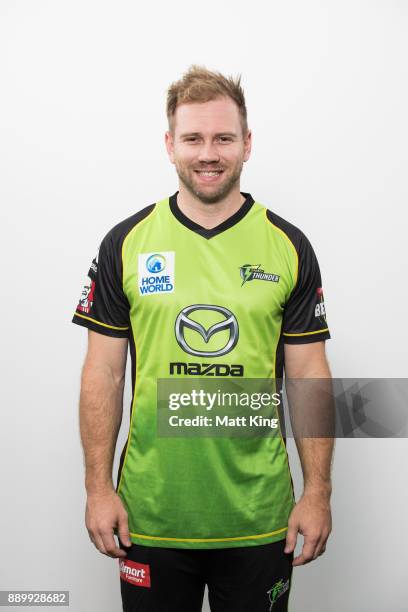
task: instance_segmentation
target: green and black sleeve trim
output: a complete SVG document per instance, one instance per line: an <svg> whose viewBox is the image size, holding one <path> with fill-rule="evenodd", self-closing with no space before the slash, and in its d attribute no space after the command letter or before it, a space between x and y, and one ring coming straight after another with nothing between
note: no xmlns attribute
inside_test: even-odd
<svg viewBox="0 0 408 612"><path fill-rule="evenodd" d="M130 306L123 289L123 278L122 247L124 239L131 229L140 222L153 211L155 203L146 207L119 223L106 234L101 243L89 269L82 292L73 317L72 322L102 334L113 337L126 338L130 336L130 319L129 314Z"/></svg>
<svg viewBox="0 0 408 612"><path fill-rule="evenodd" d="M284 308L282 327L282 334L284 343L291 344L302 344L326 340L331 337L327 324L320 269L316 255L310 242L303 232L298 228L268 209L266 214L269 221L278 228L286 235L293 245L297 254L297 265L296 282Z"/></svg>

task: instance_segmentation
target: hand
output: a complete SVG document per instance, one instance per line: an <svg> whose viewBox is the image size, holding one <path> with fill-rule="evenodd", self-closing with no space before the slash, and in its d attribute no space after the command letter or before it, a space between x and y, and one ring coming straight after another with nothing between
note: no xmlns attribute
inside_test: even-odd
<svg viewBox="0 0 408 612"><path fill-rule="evenodd" d="M118 528L118 535L123 545L127 546L131 545L128 526L128 516L121 500L114 490L109 490L102 493L96 493L88 494L85 517L85 523L91 540L99 551L104 554L113 558L126 557L126 552L117 546L114 537L114 528Z"/></svg>
<svg viewBox="0 0 408 612"><path fill-rule="evenodd" d="M298 532L304 536L304 541L301 554L294 558L292 565L295 566L302 565L314 560L326 551L326 543L332 528L331 514L329 498L326 494L317 492L305 492L293 509L289 517L286 541L285 553L289 553L293 552L296 546Z"/></svg>

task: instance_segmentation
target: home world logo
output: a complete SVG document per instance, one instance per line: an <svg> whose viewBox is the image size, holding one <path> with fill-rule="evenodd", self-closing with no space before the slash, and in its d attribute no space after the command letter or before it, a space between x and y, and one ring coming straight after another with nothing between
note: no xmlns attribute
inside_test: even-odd
<svg viewBox="0 0 408 612"><path fill-rule="evenodd" d="M138 255L138 286L140 295L143 296L160 293L170 293L174 291L175 285L174 265L175 259L175 251L144 253Z"/></svg>

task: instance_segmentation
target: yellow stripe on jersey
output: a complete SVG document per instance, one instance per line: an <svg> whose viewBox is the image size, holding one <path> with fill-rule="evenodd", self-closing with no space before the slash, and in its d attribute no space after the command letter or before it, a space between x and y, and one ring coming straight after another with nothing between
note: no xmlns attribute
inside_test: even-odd
<svg viewBox="0 0 408 612"><path fill-rule="evenodd" d="M319 330L315 331L300 333L289 333L283 332L283 335L288 336L303 336L321 333L328 331L328 328L326 328Z"/></svg>
<svg viewBox="0 0 408 612"><path fill-rule="evenodd" d="M102 326L112 329L121 330L126 330L130 328L128 327L121 327L109 325L99 321L93 318L85 316L76 312L75 311L74 316L80 317L84 319L88 320Z"/></svg>

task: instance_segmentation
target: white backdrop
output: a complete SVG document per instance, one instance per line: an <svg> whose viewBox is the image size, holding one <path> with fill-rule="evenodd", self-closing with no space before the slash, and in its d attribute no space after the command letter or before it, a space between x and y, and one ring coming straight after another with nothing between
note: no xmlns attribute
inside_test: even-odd
<svg viewBox="0 0 408 612"><path fill-rule="evenodd" d="M319 258L332 339L326 344L332 371L335 377L407 377L406 271L408 96L408 3L394 0L293 1L176 2L0 0L0 166L2 293L2 401L0 439L2 475L0 589L70 589L72 610L79 612L121 610L117 563L95 551L85 531L83 473L77 418L80 371L85 353L87 331L70 323L85 276L101 238L113 225L145 206L173 193L178 185L164 148L166 87L195 62L228 74L242 73L254 143L253 155L244 170L241 188L307 233ZM349 612L404 611L408 594L406 576L407 440L339 440L335 454L333 507L334 529L325 554L314 563L295 569L290 611ZM297 491L301 488L299 464L293 441L288 444ZM130 389L128 378L120 450L127 432Z"/></svg>

